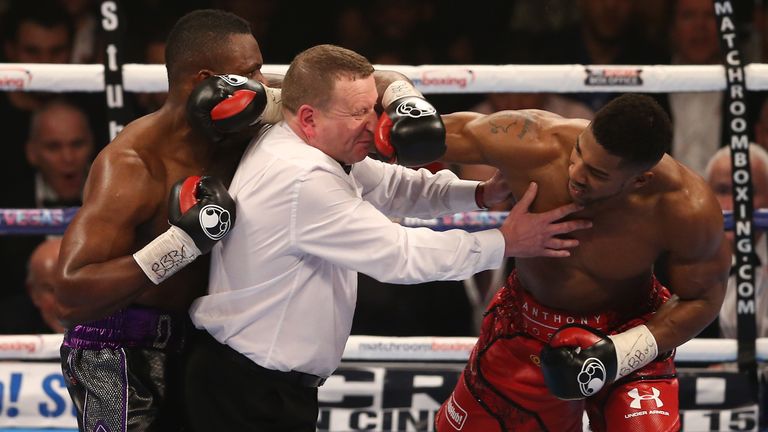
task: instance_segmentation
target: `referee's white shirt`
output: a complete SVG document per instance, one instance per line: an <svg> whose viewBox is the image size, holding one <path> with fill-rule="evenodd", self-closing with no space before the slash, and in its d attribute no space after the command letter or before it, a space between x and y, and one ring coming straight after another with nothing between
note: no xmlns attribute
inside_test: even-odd
<svg viewBox="0 0 768 432"><path fill-rule="evenodd" d="M424 169L416 171L366 158L353 166L349 176L339 163L319 150L305 143L284 123L279 123L250 145L242 159L229 189L237 204L237 220L230 234L212 250L209 294L195 301L190 311L193 323L263 367L283 371L293 370L327 377L337 368L350 333L357 295L357 272L362 272L384 282L413 283L434 280L460 280L480 271L501 266L505 241L497 229L470 233L460 230L436 232L426 228L407 228L393 222L384 215L429 218L456 212L477 210L473 192L478 182L461 180L448 170L433 174Z"/></svg>

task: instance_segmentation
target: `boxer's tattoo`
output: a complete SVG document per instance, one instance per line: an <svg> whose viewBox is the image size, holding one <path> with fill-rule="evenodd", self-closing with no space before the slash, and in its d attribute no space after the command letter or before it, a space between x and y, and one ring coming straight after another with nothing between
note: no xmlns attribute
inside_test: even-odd
<svg viewBox="0 0 768 432"><path fill-rule="evenodd" d="M517 139L523 139L530 130L533 121L531 117L527 115L521 115L517 114L515 115L503 115L499 116L501 121L489 120L490 128L490 133L495 134L504 133L508 133L511 127L519 124L522 116L523 123L520 131L517 135ZM511 122L506 122L511 120Z"/></svg>
<svg viewBox="0 0 768 432"><path fill-rule="evenodd" d="M517 136L518 139L522 139L527 133L529 130L532 123L532 119L528 116L524 116L524 123L520 132Z"/></svg>
<svg viewBox="0 0 768 432"><path fill-rule="evenodd" d="M502 125L494 123L493 121L489 121L489 123L491 127L490 131L493 135L494 134L500 133L500 131L503 133L507 133L510 127L517 123L516 122L512 122L512 123L506 125Z"/></svg>

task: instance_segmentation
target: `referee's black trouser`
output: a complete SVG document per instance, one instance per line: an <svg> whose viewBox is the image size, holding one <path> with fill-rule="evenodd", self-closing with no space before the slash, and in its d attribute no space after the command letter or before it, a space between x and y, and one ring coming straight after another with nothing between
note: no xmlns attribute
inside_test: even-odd
<svg viewBox="0 0 768 432"><path fill-rule="evenodd" d="M237 431L315 431L318 414L317 388L305 386L282 378L279 373L265 370L228 346L219 343L206 332L201 331L192 345L186 373L186 402L188 422L195 432Z"/></svg>

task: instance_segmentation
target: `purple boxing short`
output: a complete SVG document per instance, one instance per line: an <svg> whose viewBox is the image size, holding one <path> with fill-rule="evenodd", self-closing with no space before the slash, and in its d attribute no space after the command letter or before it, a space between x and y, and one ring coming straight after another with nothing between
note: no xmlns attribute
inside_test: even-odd
<svg viewBox="0 0 768 432"><path fill-rule="evenodd" d="M187 321L186 315L174 315L146 307L129 307L102 319L75 326L67 331L60 351L63 372L70 395L78 411L78 426L81 431L125 432L130 431L168 431L181 430L182 407L178 403L183 374L179 359L185 340Z"/></svg>

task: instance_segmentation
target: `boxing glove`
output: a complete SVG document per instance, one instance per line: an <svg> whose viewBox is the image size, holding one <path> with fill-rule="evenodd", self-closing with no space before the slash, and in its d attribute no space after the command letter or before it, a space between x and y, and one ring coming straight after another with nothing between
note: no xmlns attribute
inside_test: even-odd
<svg viewBox="0 0 768 432"><path fill-rule="evenodd" d="M594 395L607 385L646 365L655 359L658 354L656 340L645 325L634 327L625 332L609 336L595 329L577 324L570 324L558 329L540 353L541 365L546 385L552 394L561 399L568 400L582 399Z"/></svg>
<svg viewBox="0 0 768 432"><path fill-rule="evenodd" d="M201 255L209 252L218 241L225 237L235 223L236 213L235 203L220 180L209 176L190 176L175 183L170 192L168 206L170 228L132 256L135 261L153 283L158 284L169 277Z"/></svg>
<svg viewBox="0 0 768 432"><path fill-rule="evenodd" d="M281 104L281 90L267 87L257 81L240 76L231 74L227 75L214 75L203 80L194 88L188 99L186 108L188 120L193 128L203 134L211 141L217 143L222 141L228 136L244 130L248 127L259 122L268 123L275 123L282 119Z"/></svg>
<svg viewBox="0 0 768 432"><path fill-rule="evenodd" d="M376 128L375 136L376 158L391 163L396 163L407 166L420 166L439 159L445 153L446 147L445 142L446 130L441 118L434 107L428 102L408 83L404 81L396 81L389 85L382 98L382 104L384 111L379 118Z"/></svg>

